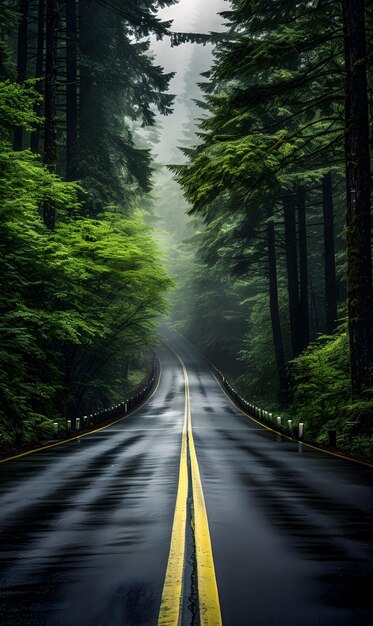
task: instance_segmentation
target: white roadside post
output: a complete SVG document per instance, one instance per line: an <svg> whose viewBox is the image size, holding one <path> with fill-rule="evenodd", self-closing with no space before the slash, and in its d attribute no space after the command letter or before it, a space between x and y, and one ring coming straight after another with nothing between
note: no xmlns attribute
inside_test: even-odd
<svg viewBox="0 0 373 626"><path fill-rule="evenodd" d="M298 436L299 440L302 440L304 435L304 423L299 423L298 428Z"/></svg>
<svg viewBox="0 0 373 626"><path fill-rule="evenodd" d="M76 430L80 430L80 418L76 418L75 422L75 426Z"/></svg>
<svg viewBox="0 0 373 626"><path fill-rule="evenodd" d="M281 426L281 416L277 416L277 424L280 428Z"/></svg>
<svg viewBox="0 0 373 626"><path fill-rule="evenodd" d="M70 431L71 431L71 420L67 420L67 430Z"/></svg>
<svg viewBox="0 0 373 626"><path fill-rule="evenodd" d="M58 422L54 422L53 425L53 431L54 435L57 435L58 437Z"/></svg>
<svg viewBox="0 0 373 626"><path fill-rule="evenodd" d="M292 420L290 419L287 420L289 430L291 431L292 429Z"/></svg>

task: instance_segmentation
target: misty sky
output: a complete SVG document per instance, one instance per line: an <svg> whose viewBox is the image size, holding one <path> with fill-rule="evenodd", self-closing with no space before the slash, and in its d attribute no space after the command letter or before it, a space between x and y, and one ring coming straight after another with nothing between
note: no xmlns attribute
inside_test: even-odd
<svg viewBox="0 0 373 626"><path fill-rule="evenodd" d="M174 158L175 149L182 137L183 123L185 122L186 112L182 95L184 86L184 77L190 63L196 44L184 44L177 47L171 48L169 41L166 39L162 41L153 40L152 45L158 63L164 67L166 72L176 72L176 77L171 81L170 92L178 95L175 105L174 115L159 118L162 127L160 143L157 149L160 161L168 162ZM181 0L178 4L160 11L160 16L166 20L173 20L172 30L183 32L205 32L222 30L222 18L217 15L218 12L227 8L228 4L227 0ZM211 46L198 46L198 53L202 55L206 66L204 70L208 69L211 62ZM201 79L196 74L196 83Z"/></svg>

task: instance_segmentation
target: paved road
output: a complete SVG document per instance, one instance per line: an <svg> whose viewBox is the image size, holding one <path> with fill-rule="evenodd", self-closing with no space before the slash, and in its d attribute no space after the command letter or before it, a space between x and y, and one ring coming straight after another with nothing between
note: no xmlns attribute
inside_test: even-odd
<svg viewBox="0 0 373 626"><path fill-rule="evenodd" d="M109 428L67 444L0 464L0 625L107 626L173 624L214 624L260 626L373 626L373 524L372 471L281 438L255 424L232 405L202 359L187 343L179 339L172 342L184 365L173 352L161 349L162 375L156 394L140 410Z"/></svg>

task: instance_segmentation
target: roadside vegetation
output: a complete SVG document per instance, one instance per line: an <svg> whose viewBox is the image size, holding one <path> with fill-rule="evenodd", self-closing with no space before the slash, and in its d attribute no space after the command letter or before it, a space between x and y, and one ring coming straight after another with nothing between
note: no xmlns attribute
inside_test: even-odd
<svg viewBox="0 0 373 626"><path fill-rule="evenodd" d="M305 436L326 443L329 429L337 429L339 447L356 455L373 457L373 315L371 217L371 169L373 110L372 36L373 14L371 5L361 0L302 2L294 0L232 0L223 14L225 33L172 33L170 23L160 20L158 10L176 3L170 0L125 3L115 0L86 3L75 0L4 0L0 16L0 240L1 250L0 447L18 446L50 435L53 421L63 421L120 401L144 374L144 354L154 345L158 319L168 312L167 295L174 281L177 285L170 299L173 323L227 375L238 390L252 402L305 423ZM156 116L173 112L173 96L167 91L172 77L153 61L151 36L168 37L174 46L187 41L210 45L195 47L184 80L185 121L180 156L173 158L172 173L153 161L151 150L157 139ZM165 248L171 260L166 265L159 248ZM150 223L156 223L164 232L156 234Z"/></svg>
<svg viewBox="0 0 373 626"><path fill-rule="evenodd" d="M148 2L146 8L122 16L102 6L81 4L78 30L78 2L33 1L16 3L11 0L2 4L0 16L0 240L1 247L0 447L4 449L51 437L53 423L97 411L123 399L144 377L144 353L153 345L158 317L167 311L166 293L172 284L164 270L147 214L152 169L149 146L139 148L135 141L136 125L153 125L156 108L165 114L171 110L172 97L166 93L169 79L148 55L149 33L156 31L160 37L167 27L153 16L157 2ZM140 90L137 78L140 71L143 78Z"/></svg>
<svg viewBox="0 0 373 626"><path fill-rule="evenodd" d="M193 113L197 123L196 134L181 145L185 162L172 168L184 192L194 224L194 234L180 242L178 258L182 264L175 276L184 286L176 292L175 323L205 354L229 375L246 399L305 422L306 436L327 443L329 429L337 428L339 447L358 455L373 456L373 322L371 235L371 135L373 103L372 98L372 7L361 0L307 3L281 0L272 2L233 0L223 15L228 27L225 36L216 44L212 69L201 76L200 110Z"/></svg>

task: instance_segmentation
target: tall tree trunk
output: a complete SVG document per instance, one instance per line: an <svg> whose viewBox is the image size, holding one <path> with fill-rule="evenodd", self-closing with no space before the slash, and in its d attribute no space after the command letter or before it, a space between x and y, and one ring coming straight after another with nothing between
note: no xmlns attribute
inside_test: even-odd
<svg viewBox="0 0 373 626"><path fill-rule="evenodd" d="M312 283L312 278L311 281L310 287L311 299L311 307L313 326L313 339L317 336L320 331L320 323L317 304L316 299L315 291L314 291Z"/></svg>
<svg viewBox="0 0 373 626"><path fill-rule="evenodd" d="M345 145L346 157L347 227L348 312L352 386L353 394L358 397L368 388L372 386L373 378L373 326L372 322L373 308L371 238L371 206L370 202L371 186L368 103L366 64L366 40L364 0L342 0L345 44L346 92L346 141Z"/></svg>
<svg viewBox="0 0 373 626"><path fill-rule="evenodd" d="M282 333L281 328L278 298L277 275L277 268L275 244L275 230L273 220L268 220L267 225L268 259L269 281L270 308L273 338L279 382L279 400L281 404L286 403L287 397L287 381L286 362L284 352Z"/></svg>
<svg viewBox="0 0 373 626"><path fill-rule="evenodd" d="M283 197L283 202L285 229L285 241L288 289L290 325L292 352L293 357L299 355L302 349L300 337L301 336L299 318L299 299L298 276L297 244L295 210L295 199L293 195L289 195Z"/></svg>
<svg viewBox="0 0 373 626"><path fill-rule="evenodd" d="M74 180L76 176L77 143L78 123L78 104L77 99L78 95L77 84L77 4L76 0L66 0L66 18L67 40L66 56L67 66L67 82L66 105L66 124L67 140L66 149L66 177L68 181Z"/></svg>
<svg viewBox="0 0 373 626"><path fill-rule="evenodd" d="M54 173L56 166L56 121L55 117L56 95L56 55L57 49L56 32L58 12L57 0L47 0L46 9L46 52L45 75L45 114L44 137L44 162L50 171ZM52 201L46 201L44 205L44 222L49 229L53 231L55 224L55 208Z"/></svg>
<svg viewBox="0 0 373 626"><path fill-rule="evenodd" d="M20 0L19 8L20 18L18 27L17 52L17 81L21 83L26 80L27 76L28 37L28 18L29 0ZM24 132L22 127L17 127L14 132L14 149L18 151L23 149L23 136Z"/></svg>
<svg viewBox="0 0 373 626"><path fill-rule="evenodd" d="M297 205L298 213L299 235L299 274L300 290L299 313L301 337L301 345L302 351L309 343L310 339L309 316L309 296L308 273L308 261L307 238L306 209L306 193L304 187L299 187L297 191Z"/></svg>
<svg viewBox="0 0 373 626"><path fill-rule="evenodd" d="M44 10L45 0L38 0L37 31L37 41L36 60L35 77L39 79L43 78L44 63L43 65L44 57ZM40 130L37 129L32 132L31 136L30 149L36 154L39 150ZM42 107L38 104L36 110L36 114L40 116L42 112ZM39 81L37 85L37 90L42 94L42 87Z"/></svg>
<svg viewBox="0 0 373 626"><path fill-rule="evenodd" d="M94 41L92 35L93 30L92 26L92 9L89 0L79 0L79 52L80 56L79 81L79 153L87 150L89 146L90 133L93 111L91 113L90 101L95 101L95 92L92 77L92 69L89 62L91 57L94 57L93 52Z"/></svg>
<svg viewBox="0 0 373 626"><path fill-rule="evenodd" d="M86 173L80 164L85 162L98 163L100 159L98 148L99 129L105 113L102 103L102 95L98 90L95 84L97 46L96 39L99 31L97 27L97 10L100 14L104 9L90 0L79 0L79 67L78 142L78 154L79 158L76 167L78 178L83 180ZM98 199L97 194L87 193L83 208L85 214L95 218L103 207L102 200ZM100 19L105 19L104 13Z"/></svg>
<svg viewBox="0 0 373 626"><path fill-rule="evenodd" d="M325 287L325 306L326 328L327 333L331 333L335 330L337 323L337 285L336 278L335 255L334 226L333 201L332 174L330 172L324 176L322 183L323 204L324 240L324 265Z"/></svg>

